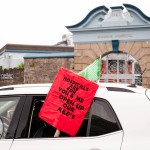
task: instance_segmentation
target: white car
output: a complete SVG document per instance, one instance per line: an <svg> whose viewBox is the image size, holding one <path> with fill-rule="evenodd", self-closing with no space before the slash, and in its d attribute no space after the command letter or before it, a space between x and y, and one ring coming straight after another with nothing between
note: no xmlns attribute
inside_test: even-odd
<svg viewBox="0 0 150 150"><path fill-rule="evenodd" d="M52 84L32 84L16 85L6 86L0 87L0 150L28 150L32 149L39 150L150 150L150 90L139 86L129 85L125 84L103 83L99 83L99 88L96 93L91 107L80 128L76 136L72 137L62 132L61 132L59 137L54 137L56 129L39 118L38 114L41 107Z"/></svg>

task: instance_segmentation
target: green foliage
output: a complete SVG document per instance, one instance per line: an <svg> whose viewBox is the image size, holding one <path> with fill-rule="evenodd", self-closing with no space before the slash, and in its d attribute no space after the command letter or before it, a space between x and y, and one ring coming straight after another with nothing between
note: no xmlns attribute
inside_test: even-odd
<svg viewBox="0 0 150 150"><path fill-rule="evenodd" d="M16 68L21 69L23 70L24 68L24 63L22 63L18 64L18 67Z"/></svg>

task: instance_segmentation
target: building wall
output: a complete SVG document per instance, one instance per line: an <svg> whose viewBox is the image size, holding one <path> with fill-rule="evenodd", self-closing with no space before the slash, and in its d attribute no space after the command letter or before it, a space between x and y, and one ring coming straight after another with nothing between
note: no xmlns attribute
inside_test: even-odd
<svg viewBox="0 0 150 150"><path fill-rule="evenodd" d="M101 55L102 56L106 53L111 52L112 50L112 46L111 42L104 43L104 42L102 43L96 43L80 44L75 44L74 53L74 69L76 72L80 71L85 68L85 67L91 63L97 58Z"/></svg>
<svg viewBox="0 0 150 150"><path fill-rule="evenodd" d="M0 50L0 67L2 67L4 69L15 68L22 63L24 63L24 57L30 56L39 57L39 55L43 57L43 55L47 56L50 55L54 55L52 54L60 52L60 56L63 53L68 53L73 52L73 47L71 46L56 46L58 45L53 46L37 45L30 45L12 44L7 44L2 48Z"/></svg>
<svg viewBox="0 0 150 150"><path fill-rule="evenodd" d="M24 82L24 70L15 68L13 69L3 69L5 70L1 69L0 70L0 76L1 74L0 82L0 86L10 85L15 84L23 84ZM11 79L7 76L12 75L13 75L13 78ZM4 74L6 77L4 80L2 77Z"/></svg>
<svg viewBox="0 0 150 150"><path fill-rule="evenodd" d="M150 88L150 30L150 17L146 16L140 9L133 5L129 4L123 4L123 6L117 6L108 8L103 5L95 8L88 13L85 18L79 22L66 28L73 34L74 40L74 67L76 72L77 72L83 69L101 55L102 57L112 52L115 53L120 51L132 56L137 62L140 66L142 71L146 71L142 75L142 85L146 87ZM119 44L119 48L117 46L116 40Z"/></svg>
<svg viewBox="0 0 150 150"><path fill-rule="evenodd" d="M35 58L37 59L33 58L35 59L25 59L24 62L25 66L24 71L24 82L25 84L32 83L48 83L53 82L54 79L60 67L64 67L69 69L72 70L73 70L73 62L74 64L73 58Z"/></svg>
<svg viewBox="0 0 150 150"><path fill-rule="evenodd" d="M74 55L74 68L75 72L78 72L85 68L85 67L91 63L98 57L101 55L102 57L107 54L113 51L111 42L102 42L100 43L95 43L79 44L75 44ZM143 72L145 69L145 71L142 76L142 84L145 88L146 87L150 88L150 41L133 41L131 42L120 42L119 45L119 51L127 53L133 57L137 60Z"/></svg>
<svg viewBox="0 0 150 150"><path fill-rule="evenodd" d="M52 82L57 72L60 67L65 67L71 70L73 70L73 60L74 56L73 51L74 51L74 47L68 46L52 46L32 45L26 45L10 44L6 44L0 51L0 86L8 85L13 84L35 83L41 83ZM25 64L21 67L23 69L19 69L22 62ZM13 76L14 78L9 79L11 78L8 77ZM21 62L17 61L21 59ZM5 75L5 79L3 78Z"/></svg>
<svg viewBox="0 0 150 150"><path fill-rule="evenodd" d="M5 69L0 69L0 76L1 74L0 82L0 86L11 85L19 84L23 84L42 83L52 83L60 67L64 67L70 69L68 70L73 70L74 63L74 59L72 58L35 58L33 59L25 59L24 62L24 69L16 69L18 68L11 69L13 68ZM12 79L8 78L9 75L13 75L13 77ZM7 77L4 79L2 79L3 74L4 75Z"/></svg>
<svg viewBox="0 0 150 150"><path fill-rule="evenodd" d="M19 64L23 63L23 56L27 53L16 53L12 52L14 53L10 52L6 52L1 55L0 56L0 66L4 69L14 68L18 67Z"/></svg>

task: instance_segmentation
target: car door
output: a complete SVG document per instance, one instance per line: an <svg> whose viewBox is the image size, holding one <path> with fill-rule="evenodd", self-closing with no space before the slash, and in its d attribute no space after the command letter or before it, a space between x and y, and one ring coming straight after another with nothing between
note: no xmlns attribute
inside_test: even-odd
<svg viewBox="0 0 150 150"><path fill-rule="evenodd" d="M113 150L111 149L120 150L121 148L122 139L123 135L123 131L121 126L113 110L110 105L107 101L103 99L95 98L95 99L91 107L90 111L85 118L76 136L75 137L71 137L62 132L60 133L60 137L54 138L54 134L56 130L52 126L47 125L46 126L44 122L42 127L42 123L39 119L38 122L34 123L33 122L38 120L33 117L37 116L35 114L40 111L33 112L35 111L37 107L41 107L42 106L41 102L44 97L33 96L35 97L34 98L30 98L35 101L36 98L36 102L30 102L31 106L32 104L35 106L27 107L31 109L27 111L26 110L26 115L29 115L28 121L27 121L23 123L27 125L23 129L19 129L20 131L16 134L16 138L14 140L11 150L18 150L22 149L23 150L32 148L38 150L50 150L48 149L63 150L61 149L70 150L70 149L75 150L79 149L86 150ZM43 127L47 128L47 126L49 126L49 130L48 131L47 129L45 134L43 134ZM39 130L35 131L36 128L39 128ZM41 125L41 128L36 126ZM28 103L29 105L29 100ZM42 130L42 135L41 133Z"/></svg>
<svg viewBox="0 0 150 150"><path fill-rule="evenodd" d="M5 150L9 150L12 144L14 136L15 136L15 132L17 128L18 123L20 116L22 108L24 103L25 97L19 96L1 96L0 99L0 149Z"/></svg>

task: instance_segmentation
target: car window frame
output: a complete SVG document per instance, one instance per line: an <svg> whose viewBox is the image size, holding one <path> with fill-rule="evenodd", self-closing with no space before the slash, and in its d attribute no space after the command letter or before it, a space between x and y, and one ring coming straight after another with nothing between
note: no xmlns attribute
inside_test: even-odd
<svg viewBox="0 0 150 150"><path fill-rule="evenodd" d="M23 108L21 117L20 118L19 123L16 134L15 139L21 138L21 139L23 138L30 139L30 137L28 137L30 125L29 127L30 122L29 124L31 117L29 120L29 116L30 118L32 114L32 110L31 112L33 105L33 97L38 97L38 96L42 97L45 96L46 98L46 94L35 94L33 95L27 95L25 103ZM110 110L112 113L112 114L116 121L118 126L119 126L119 129L122 130L122 127L116 114L113 108L109 102L105 99L97 97L94 97L93 103L91 104L91 108L92 106L92 105L95 101L101 101L105 102L108 106ZM90 107L89 111L88 124L87 123L86 135L81 137L93 137L95 136L89 136L90 131L91 119L90 117L92 117L91 112L92 114L92 110ZM65 138L67 138L70 136L66 136ZM76 137L80 137L81 136L74 136ZM39 137L42 138L46 138L44 137ZM60 137L60 138L64 138L64 137ZM100 134L99 136L101 136Z"/></svg>
<svg viewBox="0 0 150 150"><path fill-rule="evenodd" d="M31 95L26 95L26 98L24 106L22 112L19 122L15 137L15 139L21 138L21 139L23 138L28 139L28 134L30 126L29 127L30 122L29 124L30 120L29 117L31 117L32 110L33 104L33 97L44 96L46 97L47 94L29 94Z"/></svg>
<svg viewBox="0 0 150 150"><path fill-rule="evenodd" d="M97 97L94 97L93 103L91 105L91 109L90 107L88 122L87 129L86 137L93 137L95 136L90 136L91 121L91 120L93 113L92 106L94 102L95 103L97 101L101 101L105 103L109 108L113 116L116 121L117 125L118 125L119 129L118 131L123 130L120 122L115 111L109 102L105 99ZM98 135L101 136L106 135L104 134L102 135ZM109 134L111 133L106 133Z"/></svg>
<svg viewBox="0 0 150 150"><path fill-rule="evenodd" d="M20 97L20 98L17 105L11 121L6 135L5 139L14 139L15 137L16 132L18 127L18 125L20 118L23 107L25 102L26 96L22 95L17 95L18 94L14 95L3 95L5 96L1 95L0 98L7 98L16 97Z"/></svg>

